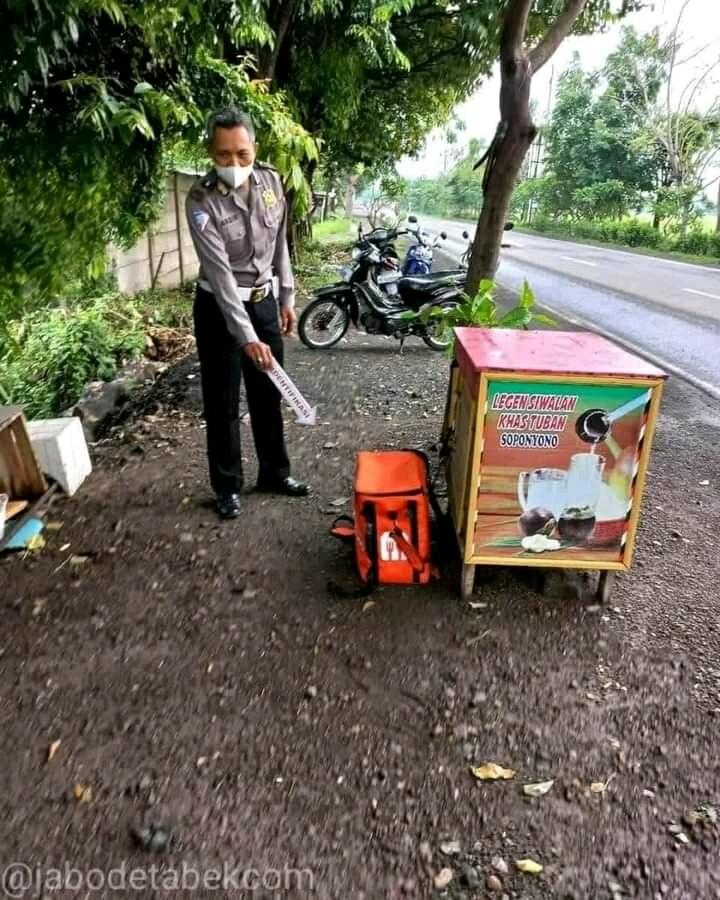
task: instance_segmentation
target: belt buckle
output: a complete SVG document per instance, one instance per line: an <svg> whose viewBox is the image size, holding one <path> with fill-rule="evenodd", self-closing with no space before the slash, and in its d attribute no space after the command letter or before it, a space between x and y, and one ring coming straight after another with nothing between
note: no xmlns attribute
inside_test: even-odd
<svg viewBox="0 0 720 900"><path fill-rule="evenodd" d="M258 303L262 301L266 297L266 292L264 287L255 287L251 289L250 298L251 303Z"/></svg>

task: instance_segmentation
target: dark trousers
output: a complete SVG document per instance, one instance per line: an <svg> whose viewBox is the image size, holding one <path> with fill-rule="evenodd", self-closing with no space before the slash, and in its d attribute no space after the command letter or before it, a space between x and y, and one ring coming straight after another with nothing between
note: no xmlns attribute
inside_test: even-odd
<svg viewBox="0 0 720 900"><path fill-rule="evenodd" d="M290 469L285 445L281 407L281 395L266 374L259 371L227 329L224 318L212 294L198 287L193 311L198 354L201 370L203 404L207 430L207 448L211 486L217 495L226 495L241 491L244 481L241 454L239 399L241 380L244 375L248 407L256 451L259 462L258 481L270 481L288 476ZM244 304L260 341L269 345L276 360L282 365L284 357L276 299L270 294L262 302Z"/></svg>

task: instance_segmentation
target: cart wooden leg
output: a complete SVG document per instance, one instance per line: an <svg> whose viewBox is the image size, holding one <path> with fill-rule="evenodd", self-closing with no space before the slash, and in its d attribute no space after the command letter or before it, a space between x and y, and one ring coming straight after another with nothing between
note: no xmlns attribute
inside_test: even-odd
<svg viewBox="0 0 720 900"><path fill-rule="evenodd" d="M610 599L614 585L616 574L614 571L608 570L603 570L600 574L597 591L596 598L599 603L604 604L608 603Z"/></svg>
<svg viewBox="0 0 720 900"><path fill-rule="evenodd" d="M473 596L476 570L476 564L462 564L460 586L461 599L466 602Z"/></svg>

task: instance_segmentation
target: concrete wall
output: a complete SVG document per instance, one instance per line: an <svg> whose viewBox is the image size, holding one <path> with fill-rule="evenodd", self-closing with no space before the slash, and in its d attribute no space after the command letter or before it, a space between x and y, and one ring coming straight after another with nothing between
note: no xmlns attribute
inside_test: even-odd
<svg viewBox="0 0 720 900"><path fill-rule="evenodd" d="M176 287L194 278L198 271L198 262L185 218L185 202L187 193L198 176L180 172L173 172L168 176L164 206L160 217L150 230L128 251L113 246L109 247L109 257L121 291L127 293L134 293L155 286Z"/></svg>

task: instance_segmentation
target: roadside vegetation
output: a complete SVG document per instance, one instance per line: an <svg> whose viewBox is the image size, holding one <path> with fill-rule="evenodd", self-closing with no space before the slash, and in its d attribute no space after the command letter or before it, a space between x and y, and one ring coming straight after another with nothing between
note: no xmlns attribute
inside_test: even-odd
<svg viewBox="0 0 720 900"><path fill-rule="evenodd" d="M181 288L148 290L131 296L120 293L112 277L89 280L60 299L49 309L31 310L8 325L6 341L0 343L0 404L19 404L29 418L53 417L75 404L90 381L111 379L121 366L146 356L156 358L156 343L173 345L173 336L180 340L191 332L194 283ZM319 286L337 279L337 266L347 261L346 247L350 242L350 220L331 218L315 226L315 236L300 243L295 271L299 302Z"/></svg>
<svg viewBox="0 0 720 900"><path fill-rule="evenodd" d="M558 81L552 113L529 152L513 194L509 215L519 224L544 234L602 242L716 260L720 259L720 212L714 202L717 195L717 162L720 155L720 98L706 95L715 62L691 75L682 94L673 90L687 54L681 39L682 16L673 30L664 36L657 28L644 35L625 27L620 43L600 70L585 71L577 55ZM450 165L441 177L410 180L403 191L405 202L413 211L461 219L475 219L482 168L472 170L485 149L473 141L464 151L458 144L456 132L450 127L445 135Z"/></svg>

